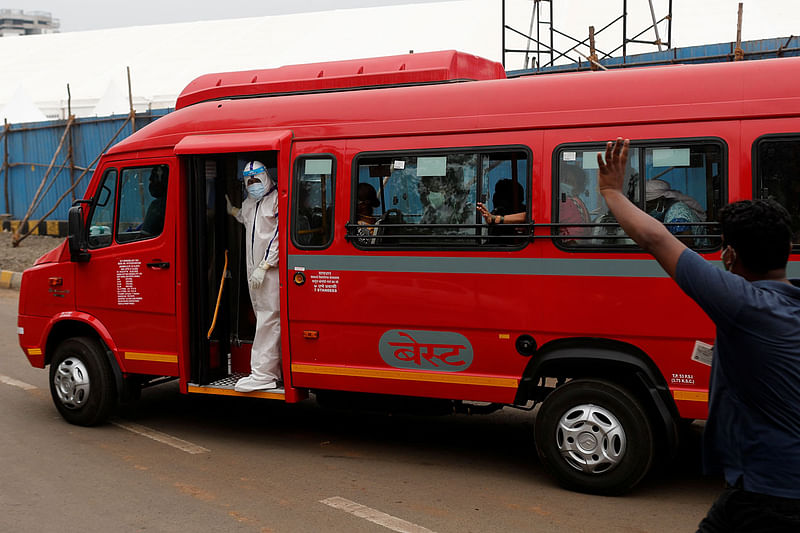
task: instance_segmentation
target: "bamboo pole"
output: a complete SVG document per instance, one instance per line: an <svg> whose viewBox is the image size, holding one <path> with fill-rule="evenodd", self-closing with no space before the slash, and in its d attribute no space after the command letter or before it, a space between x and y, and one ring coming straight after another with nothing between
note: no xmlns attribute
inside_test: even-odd
<svg viewBox="0 0 800 533"><path fill-rule="evenodd" d="M50 190L55 184L62 171L66 168L65 162L62 162L62 164L57 166L57 171L50 180L41 195L39 201L36 206L38 209L38 207L49 192Z"/></svg>
<svg viewBox="0 0 800 533"><path fill-rule="evenodd" d="M741 1L738 6L737 34L736 41L736 46L734 52L734 61L739 61L744 59L744 53L741 47L741 35L743 12L743 4Z"/></svg>
<svg viewBox="0 0 800 533"><path fill-rule="evenodd" d="M658 28L658 21L657 23L654 10L652 0L649 0L649 4L651 15L651 17L656 38L656 42L659 52L662 51L662 44L659 33Z"/></svg>
<svg viewBox="0 0 800 533"><path fill-rule="evenodd" d="M54 166L57 158L63 146L65 140L73 122L72 116L70 117L67 122L64 133L63 133L52 159L44 175L27 211L16 230L15 230L12 238L15 248L20 240L19 236L19 230L30 218L32 214L41 201L42 196L41 193Z"/></svg>
<svg viewBox="0 0 800 533"><path fill-rule="evenodd" d="M2 167L0 170L2 170L4 174L4 185L5 207L5 213L10 213L9 186L9 173L8 150L8 135L10 128L8 121L4 118L4 126L2 134L4 145L4 154Z"/></svg>
<svg viewBox="0 0 800 533"><path fill-rule="evenodd" d="M129 115L132 129L132 133L136 132L135 116L135 112L132 99L132 89L130 71L130 67L128 66L126 67L127 71L128 93L129 97Z"/></svg>
<svg viewBox="0 0 800 533"><path fill-rule="evenodd" d="M68 158L70 169L70 185L74 184L75 180L75 169L74 152L73 133L74 132L70 131L68 141ZM69 84L67 84L68 102L68 117L74 119L74 118L71 112L71 93ZM73 203L76 198L73 191L72 197Z"/></svg>

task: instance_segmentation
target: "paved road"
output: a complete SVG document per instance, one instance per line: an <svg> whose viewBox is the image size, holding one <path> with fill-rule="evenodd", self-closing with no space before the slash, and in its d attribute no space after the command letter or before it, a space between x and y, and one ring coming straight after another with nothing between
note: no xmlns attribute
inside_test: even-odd
<svg viewBox="0 0 800 533"><path fill-rule="evenodd" d="M633 494L620 498L590 496L559 490L543 472L534 454L530 414L511 410L487 416L428 417L354 413L323 409L312 402L293 405L254 399L181 396L174 383L145 390L141 401L110 424L95 428L72 427L61 419L50 401L46 372L29 366L16 342L16 291L0 290L0 532L142 531L153 532L222 531L263 532L517 532L658 532L693 531L715 496L720 484L698 474L696 441L683 452L683 459L651 475Z"/></svg>

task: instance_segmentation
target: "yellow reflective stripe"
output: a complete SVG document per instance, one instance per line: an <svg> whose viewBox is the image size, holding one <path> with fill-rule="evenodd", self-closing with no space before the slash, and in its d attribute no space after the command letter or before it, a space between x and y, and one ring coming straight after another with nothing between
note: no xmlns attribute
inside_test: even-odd
<svg viewBox="0 0 800 533"><path fill-rule="evenodd" d="M673 396L675 400L693 401L704 402L708 402L708 392L697 391L679 390L673 390Z"/></svg>
<svg viewBox="0 0 800 533"><path fill-rule="evenodd" d="M489 386L495 387L518 388L518 380L514 378L500 378L464 375L454 373L432 372L422 372L399 370L386 370L331 366L299 364L291 364L292 372L308 374L335 375L350 377L361 377L398 380L431 382L451 384Z"/></svg>
<svg viewBox="0 0 800 533"><path fill-rule="evenodd" d="M179 362L177 354L164 354L152 353L130 352L125 352L123 357L127 360L134 360L154 362L175 363Z"/></svg>
<svg viewBox="0 0 800 533"><path fill-rule="evenodd" d="M225 389L210 387L202 387L189 385L187 389L189 393L194 393L231 396L252 397L272 399L285 400L285 393L281 392L257 391L244 393L229 389Z"/></svg>
<svg viewBox="0 0 800 533"><path fill-rule="evenodd" d="M42 355L42 349L38 348L29 348L28 350L28 354L31 355Z"/></svg>

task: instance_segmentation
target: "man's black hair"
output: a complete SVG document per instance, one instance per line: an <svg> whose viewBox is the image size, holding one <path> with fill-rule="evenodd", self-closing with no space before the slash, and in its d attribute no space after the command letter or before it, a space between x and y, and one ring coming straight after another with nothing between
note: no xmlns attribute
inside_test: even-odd
<svg viewBox="0 0 800 533"><path fill-rule="evenodd" d="M723 246L731 245L744 267L756 274L764 274L771 270L785 268L789 257L792 236L790 215L784 207L772 199L762 200L741 200L721 208L719 219L724 240Z"/></svg>
<svg viewBox="0 0 800 533"><path fill-rule="evenodd" d="M524 187L519 183L509 178L505 178L497 181L492 198L494 206L493 214L500 214L505 215L525 211L525 194Z"/></svg>

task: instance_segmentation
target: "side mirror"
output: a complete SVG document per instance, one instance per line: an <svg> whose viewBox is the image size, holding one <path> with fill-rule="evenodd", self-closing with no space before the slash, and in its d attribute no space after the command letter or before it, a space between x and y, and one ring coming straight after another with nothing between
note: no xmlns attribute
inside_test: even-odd
<svg viewBox="0 0 800 533"><path fill-rule="evenodd" d="M83 209L81 205L74 205L69 209L68 216L68 243L70 254L71 262L88 262L91 256L88 250L88 242L84 224Z"/></svg>

